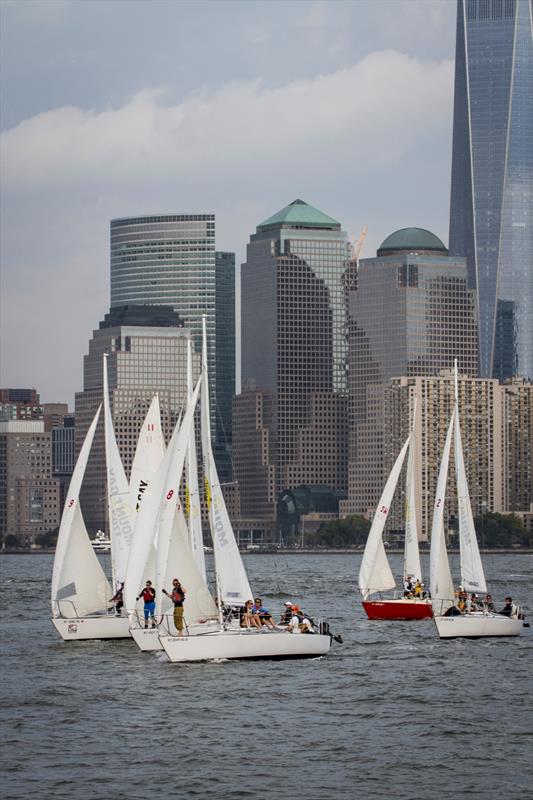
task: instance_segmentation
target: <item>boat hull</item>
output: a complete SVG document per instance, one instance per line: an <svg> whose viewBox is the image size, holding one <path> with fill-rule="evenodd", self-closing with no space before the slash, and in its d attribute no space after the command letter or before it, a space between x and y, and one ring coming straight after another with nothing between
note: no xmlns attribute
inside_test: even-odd
<svg viewBox="0 0 533 800"><path fill-rule="evenodd" d="M475 638L494 637L517 636L521 634L523 626L523 621L496 614L473 613L460 616L440 616L434 618L440 639L463 638Z"/></svg>
<svg viewBox="0 0 533 800"><path fill-rule="evenodd" d="M367 616L371 620L411 620L430 619L433 615L432 606L430 601L409 599L384 599L386 600L363 601L362 604Z"/></svg>
<svg viewBox="0 0 533 800"><path fill-rule="evenodd" d="M133 625L130 629L131 636L141 651L161 651L163 648L159 637L168 635L169 627L164 623L156 628L151 627L146 629L137 625ZM219 624L211 621L206 623L193 625L188 627L188 631L192 631L196 634L204 635L210 632L209 627L212 632L219 632Z"/></svg>
<svg viewBox="0 0 533 800"><path fill-rule="evenodd" d="M314 634L291 634L287 632L256 632L252 631L236 632L219 630L215 633L193 636L160 636L161 643L171 662L189 662L219 659L271 659L317 657L325 655L329 652L331 640L329 636Z"/></svg>
<svg viewBox="0 0 533 800"><path fill-rule="evenodd" d="M127 617L109 616L95 616L97 617L74 618L70 619L62 618L52 618L52 623L64 641L68 641L98 639L107 639L130 638L129 621Z"/></svg>

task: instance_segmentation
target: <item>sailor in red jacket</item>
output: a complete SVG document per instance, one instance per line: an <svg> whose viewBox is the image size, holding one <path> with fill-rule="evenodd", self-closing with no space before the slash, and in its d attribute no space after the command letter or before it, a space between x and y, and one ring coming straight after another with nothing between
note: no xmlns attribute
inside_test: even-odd
<svg viewBox="0 0 533 800"><path fill-rule="evenodd" d="M145 628L148 628L148 623L150 616L152 620L152 627L156 628L155 617L155 598L156 594L154 589L150 580L147 580L145 586L136 599L139 600L142 596L144 603L144 610Z"/></svg>

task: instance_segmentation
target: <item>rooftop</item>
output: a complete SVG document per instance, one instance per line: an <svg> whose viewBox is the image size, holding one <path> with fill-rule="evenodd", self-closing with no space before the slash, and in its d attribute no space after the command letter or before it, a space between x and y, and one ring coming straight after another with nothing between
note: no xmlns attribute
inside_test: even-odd
<svg viewBox="0 0 533 800"><path fill-rule="evenodd" d="M378 249L377 254L378 256L390 254L392 252L402 251L415 252L433 252L447 254L448 250L440 239L433 233L425 229L412 227L401 229L388 236L382 243Z"/></svg>
<svg viewBox="0 0 533 800"><path fill-rule="evenodd" d="M258 230L263 230L272 227L277 227L281 226L326 229L340 228L340 223L317 209L309 205L300 199L297 199L257 226Z"/></svg>

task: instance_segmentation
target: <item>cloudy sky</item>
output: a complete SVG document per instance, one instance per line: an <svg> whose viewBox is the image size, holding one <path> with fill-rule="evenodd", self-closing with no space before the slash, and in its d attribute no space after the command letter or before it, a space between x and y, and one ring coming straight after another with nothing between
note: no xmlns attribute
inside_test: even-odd
<svg viewBox="0 0 533 800"><path fill-rule="evenodd" d="M37 388L43 401L73 402L74 392L82 389L82 367L90 336L109 308L109 219L136 214L215 212L218 249L235 250L241 262L247 241L258 223L299 196L340 221L349 234L358 236L365 223L369 229L363 255L374 255L377 246L393 230L411 225L429 228L447 242L456 0L196 0L192 2L167 0L1 0L2 181L1 200L1 386Z"/></svg>

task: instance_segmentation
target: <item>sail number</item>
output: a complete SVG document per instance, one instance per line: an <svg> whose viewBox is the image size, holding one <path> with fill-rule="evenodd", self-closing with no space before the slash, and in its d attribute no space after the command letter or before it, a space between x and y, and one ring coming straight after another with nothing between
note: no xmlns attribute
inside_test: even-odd
<svg viewBox="0 0 533 800"><path fill-rule="evenodd" d="M74 505L75 501L74 499L71 499L68 506L70 508Z"/></svg>
<svg viewBox="0 0 533 800"><path fill-rule="evenodd" d="M174 490L172 489L167 493L166 498L167 500L171 500L174 494Z"/></svg>
<svg viewBox="0 0 533 800"><path fill-rule="evenodd" d="M384 505L380 507L379 511L384 515L388 514L389 508L385 505Z"/></svg>

